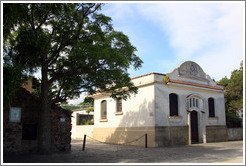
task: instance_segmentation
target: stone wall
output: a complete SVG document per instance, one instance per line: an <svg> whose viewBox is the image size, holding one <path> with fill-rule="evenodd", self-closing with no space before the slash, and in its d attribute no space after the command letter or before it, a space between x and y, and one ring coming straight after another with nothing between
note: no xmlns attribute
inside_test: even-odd
<svg viewBox="0 0 246 166"><path fill-rule="evenodd" d="M228 141L230 141L243 140L243 128L229 128L227 129Z"/></svg>
<svg viewBox="0 0 246 166"><path fill-rule="evenodd" d="M40 102L35 96L31 94L25 89L21 88L16 94L10 107L21 107L21 122L9 122L9 112L10 108L4 108L3 113L3 149L4 153L13 153L17 154L32 153L36 153L38 150L38 140L39 136L38 127L43 124L39 121L40 113L40 109L41 107ZM52 115L52 130L51 128L52 136L52 152L63 151L67 151L71 148L70 144L71 140L71 112L63 109L57 106L53 106L51 111Z"/></svg>
<svg viewBox="0 0 246 166"><path fill-rule="evenodd" d="M56 152L59 151L70 151L71 149L71 111L60 108L62 107L53 106L52 109L52 126L51 130L52 136L52 150Z"/></svg>
<svg viewBox="0 0 246 166"><path fill-rule="evenodd" d="M158 127L155 127L155 132L156 137L155 139L157 148L158 147L180 145L188 145L189 143L189 127L187 126L162 126Z"/></svg>
<svg viewBox="0 0 246 166"><path fill-rule="evenodd" d="M227 127L225 126L206 126L206 139L208 143L211 142L222 142L227 141Z"/></svg>

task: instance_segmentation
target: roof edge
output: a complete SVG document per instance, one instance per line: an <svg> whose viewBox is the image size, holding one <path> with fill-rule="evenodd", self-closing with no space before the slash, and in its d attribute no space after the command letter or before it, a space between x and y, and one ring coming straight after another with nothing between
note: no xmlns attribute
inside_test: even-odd
<svg viewBox="0 0 246 166"><path fill-rule="evenodd" d="M148 76L153 74L156 75L154 74L159 75L166 76L166 74L153 72L151 73L150 73L142 75L135 77L131 78L131 80L132 80L143 77Z"/></svg>

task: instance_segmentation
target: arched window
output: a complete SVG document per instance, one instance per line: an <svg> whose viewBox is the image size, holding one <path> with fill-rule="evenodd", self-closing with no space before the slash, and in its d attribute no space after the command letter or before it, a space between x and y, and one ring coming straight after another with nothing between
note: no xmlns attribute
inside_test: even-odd
<svg viewBox="0 0 246 166"><path fill-rule="evenodd" d="M116 112L122 112L122 99L120 98L118 98L116 102L116 109L117 107Z"/></svg>
<svg viewBox="0 0 246 166"><path fill-rule="evenodd" d="M215 117L215 112L214 99L213 98L209 98L208 100L209 112L209 117Z"/></svg>
<svg viewBox="0 0 246 166"><path fill-rule="evenodd" d="M192 108L199 108L199 103L200 99L196 97L192 97L188 100L189 104L189 107Z"/></svg>
<svg viewBox="0 0 246 166"><path fill-rule="evenodd" d="M101 103L101 119L107 119L107 101L105 100L104 99Z"/></svg>
<svg viewBox="0 0 246 166"><path fill-rule="evenodd" d="M169 93L169 98L170 112L170 116L178 116L178 96L176 94L172 93L170 95Z"/></svg>

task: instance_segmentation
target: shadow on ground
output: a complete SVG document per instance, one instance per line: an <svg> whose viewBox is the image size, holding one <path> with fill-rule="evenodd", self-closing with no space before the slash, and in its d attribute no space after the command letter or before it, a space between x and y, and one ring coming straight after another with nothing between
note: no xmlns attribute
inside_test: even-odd
<svg viewBox="0 0 246 166"><path fill-rule="evenodd" d="M159 148L148 148L131 146L115 145L104 144L92 141L87 141L85 151L82 151L82 141L74 140L72 142L72 148L71 152L63 153L58 153L50 155L3 155L3 163L212 163L219 162L224 163L231 160L234 162L243 162L243 141L222 142L218 143L197 144L184 146L165 147ZM232 160L236 158L237 160Z"/></svg>

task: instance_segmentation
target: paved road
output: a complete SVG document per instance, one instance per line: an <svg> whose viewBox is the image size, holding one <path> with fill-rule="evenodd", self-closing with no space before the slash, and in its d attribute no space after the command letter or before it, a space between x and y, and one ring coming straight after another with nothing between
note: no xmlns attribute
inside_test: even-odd
<svg viewBox="0 0 246 166"><path fill-rule="evenodd" d="M157 148L149 148L130 146L114 145L104 144L92 141L87 141L85 151L82 151L82 141L72 140L72 148L71 152L53 154L48 156L44 155L38 155L6 156L4 158L4 163L10 162L19 163L243 163L243 141L222 142L218 143L196 144L184 146L167 147Z"/></svg>

